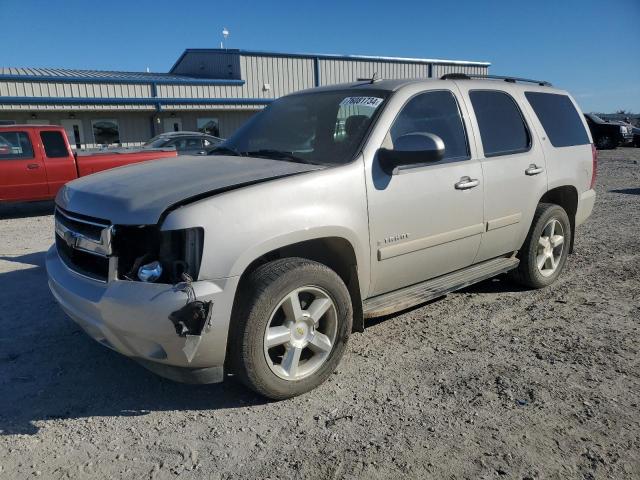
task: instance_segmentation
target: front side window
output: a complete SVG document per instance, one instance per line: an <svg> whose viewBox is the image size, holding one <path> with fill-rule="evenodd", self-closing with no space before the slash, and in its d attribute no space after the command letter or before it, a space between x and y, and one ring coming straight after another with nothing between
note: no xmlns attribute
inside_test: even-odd
<svg viewBox="0 0 640 480"><path fill-rule="evenodd" d="M61 132L57 131L42 131L40 134L47 158L60 158L69 156L69 154L65 140Z"/></svg>
<svg viewBox="0 0 640 480"><path fill-rule="evenodd" d="M555 147L560 147L589 144L589 139L579 114L568 96L560 94L556 94L537 92L525 92L526 97L543 127L551 143Z"/></svg>
<svg viewBox="0 0 640 480"><path fill-rule="evenodd" d="M95 143L101 145L120 144L119 127L117 120L113 119L105 119L103 120L92 120L92 125Z"/></svg>
<svg viewBox="0 0 640 480"><path fill-rule="evenodd" d="M438 135L443 141L445 146L444 159L449 160L468 159L469 153L465 130L457 102L452 92L448 91L432 91L419 94L414 97L405 105L393 124L388 135L388 139L393 145L398 137L414 133L428 133Z"/></svg>
<svg viewBox="0 0 640 480"><path fill-rule="evenodd" d="M34 157L32 145L28 135L26 132L6 132L0 134L0 159L29 159Z"/></svg>
<svg viewBox="0 0 640 480"><path fill-rule="evenodd" d="M229 153L324 165L346 164L352 160L377 114L381 109L388 95L387 91L368 89L349 89L337 91L312 92L292 95L280 98L252 118L231 137L213 150L212 154Z"/></svg>
<svg viewBox="0 0 640 480"><path fill-rule="evenodd" d="M471 101L477 120L485 156L486 157L517 153L527 151L531 144L531 139L520 110L513 98L505 92L484 90L476 90L469 93Z"/></svg>

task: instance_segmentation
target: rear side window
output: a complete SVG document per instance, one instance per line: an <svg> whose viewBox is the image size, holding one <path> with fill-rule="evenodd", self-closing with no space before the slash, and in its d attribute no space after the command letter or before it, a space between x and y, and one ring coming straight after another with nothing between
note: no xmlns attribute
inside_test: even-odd
<svg viewBox="0 0 640 480"><path fill-rule="evenodd" d="M561 147L578 145L582 145L590 143L588 136L582 122L579 114L568 96L560 94L545 93L537 92L525 92L525 95L542 125L551 143L555 147Z"/></svg>
<svg viewBox="0 0 640 480"><path fill-rule="evenodd" d="M510 154L526 151L530 148L531 142L530 136L519 108L513 98L504 92L498 91L477 90L469 93L471 101L478 123L484 151L486 157Z"/></svg>
<svg viewBox="0 0 640 480"><path fill-rule="evenodd" d="M69 154L62 134L58 131L42 131L40 134L46 154L47 158L54 158L67 157Z"/></svg>
<svg viewBox="0 0 640 480"><path fill-rule="evenodd" d="M469 155L465 131L457 102L451 91L432 91L416 95L404 106L390 130L390 141L395 144L396 139L403 135L414 133L429 133L437 135L443 140L445 147L444 159L453 160L460 160L467 159Z"/></svg>
<svg viewBox="0 0 640 480"><path fill-rule="evenodd" d="M0 133L0 160L7 159L29 159L34 157L32 145L27 133L25 132L7 132L5 133Z"/></svg>

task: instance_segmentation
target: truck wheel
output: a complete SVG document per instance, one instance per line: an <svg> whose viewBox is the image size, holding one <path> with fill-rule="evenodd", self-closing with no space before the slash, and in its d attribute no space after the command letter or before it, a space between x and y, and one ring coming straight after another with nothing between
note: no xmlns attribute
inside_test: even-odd
<svg viewBox="0 0 640 480"><path fill-rule="evenodd" d="M610 149L615 148L615 146L613 140L610 136L606 135L605 135L598 137L596 141L596 147L599 149Z"/></svg>
<svg viewBox="0 0 640 480"><path fill-rule="evenodd" d="M352 306L348 290L341 278L332 270L322 264L301 258L287 258L270 262L257 268L244 283L237 297L232 320L232 329L229 347L229 357L232 370L244 384L265 397L278 400L296 396L311 390L324 382L337 366L345 350L353 319Z"/></svg>
<svg viewBox="0 0 640 480"><path fill-rule="evenodd" d="M517 269L513 271L512 276L517 282L532 288L541 288L552 284L557 278L565 265L568 254L571 235L571 226L567 214L563 208L554 204L540 203L537 208L529 232L522 248L519 253L520 263Z"/></svg>

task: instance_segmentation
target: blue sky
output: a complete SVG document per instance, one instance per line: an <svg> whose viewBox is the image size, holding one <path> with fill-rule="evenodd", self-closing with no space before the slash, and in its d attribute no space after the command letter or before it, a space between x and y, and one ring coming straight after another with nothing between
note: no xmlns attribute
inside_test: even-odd
<svg viewBox="0 0 640 480"><path fill-rule="evenodd" d="M481 60L492 62L491 73L546 79L572 92L585 111L610 111L625 109L640 113L640 0L628 0L444 1L364 1L360 2L321 0L313 2L295 1L228 1L106 0L102 1L68 0L0 0L0 66L28 66L142 71L148 67L153 71L166 72L185 48L219 47L223 25L231 31L228 47L271 51L354 54Z"/></svg>

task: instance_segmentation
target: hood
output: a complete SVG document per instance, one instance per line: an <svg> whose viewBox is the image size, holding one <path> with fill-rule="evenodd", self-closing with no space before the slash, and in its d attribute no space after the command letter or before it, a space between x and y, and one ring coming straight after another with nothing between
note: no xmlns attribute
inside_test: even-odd
<svg viewBox="0 0 640 480"><path fill-rule="evenodd" d="M77 179L65 185L56 196L56 204L67 211L111 221L114 224L135 225L156 224L165 210L175 205L255 183L324 168L322 166L251 157L217 156L183 156L140 163L109 170Z"/></svg>

